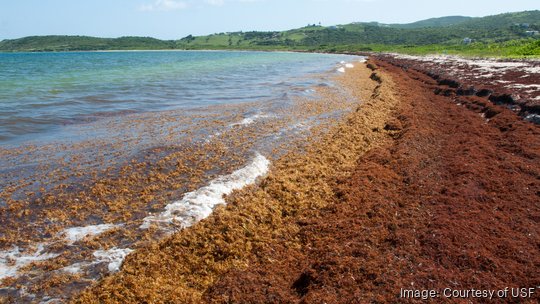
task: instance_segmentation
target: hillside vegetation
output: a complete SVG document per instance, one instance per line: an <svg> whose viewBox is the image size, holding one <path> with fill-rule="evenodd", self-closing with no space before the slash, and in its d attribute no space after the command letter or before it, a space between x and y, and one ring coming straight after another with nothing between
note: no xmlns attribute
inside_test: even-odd
<svg viewBox="0 0 540 304"><path fill-rule="evenodd" d="M540 26L540 10L501 14L479 18L453 16L429 19L407 24L356 23L332 26L309 25L302 28L285 31L220 33L204 36L188 36L175 41L165 41L151 38L135 37L124 37L115 39L78 36L54 36L30 37L0 42L0 51L62 51L95 50L158 49L183 49L190 50L213 49L271 50L323 51L328 52L389 51L412 53L440 52L474 55L511 56L540 56L538 45Z"/></svg>
<svg viewBox="0 0 540 304"><path fill-rule="evenodd" d="M474 18L471 17L461 16L446 16L448 17L432 18L415 22L407 24L390 24L386 25L381 23L381 26L387 26L399 28L413 28L434 27L438 27L454 25Z"/></svg>
<svg viewBox="0 0 540 304"><path fill-rule="evenodd" d="M526 11L528 12L510 13L480 18L458 17L448 17L436 18L403 25L371 23L357 23L327 27L313 25L298 29L281 32L246 32L224 33L198 37L189 36L178 41L179 47L187 49L202 49L206 48L229 49L283 49L338 52L349 51L407 51L420 53L430 50L434 51L447 49L451 52L468 52L472 53L487 51L494 53L500 52L503 56L506 50L511 53L526 45L535 46L535 42L540 36L533 33L540 30L540 11ZM465 37L471 39L469 44L464 42Z"/></svg>
<svg viewBox="0 0 540 304"><path fill-rule="evenodd" d="M173 49L177 47L175 41L166 41L148 37L131 37L109 38L100 38L84 36L58 36L32 36L11 40L4 40L0 42L0 51L34 52L38 51L42 52L47 51L79 51L102 50L131 50L136 49L141 50L160 49Z"/></svg>

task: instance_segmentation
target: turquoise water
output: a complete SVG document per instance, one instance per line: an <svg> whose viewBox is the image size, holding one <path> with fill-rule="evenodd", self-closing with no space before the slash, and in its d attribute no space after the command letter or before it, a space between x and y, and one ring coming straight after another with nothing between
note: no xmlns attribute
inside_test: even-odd
<svg viewBox="0 0 540 304"><path fill-rule="evenodd" d="M0 53L0 144L18 142L37 138L46 134L62 137L62 126L97 120L101 117L137 112L160 111L169 109L190 108L219 104L227 104L283 98L291 94L304 94L307 87L318 84L309 76L334 69L341 60L351 60L350 56L338 55L292 53L179 51L175 52L81 52L59 53Z"/></svg>
<svg viewBox="0 0 540 304"><path fill-rule="evenodd" d="M119 264L127 253L146 244L148 240L164 237L181 222L186 227L209 215L216 204L223 204L223 194L253 183L270 169L271 163L290 152L298 153L358 106L359 101L336 75L347 73L346 68L363 61L363 57L316 54L250 52L153 51L149 52L103 52L0 54L0 224L0 234L6 241L0 242L0 279L11 276L14 280L0 281L0 299L8 298L19 303L54 302L62 303L91 283L111 271L111 263ZM39 261L52 261L58 256L65 268L57 269ZM102 238L96 242L72 240L69 235ZM57 283L56 274L75 274L68 281ZM55 283L52 289L35 291L35 286ZM140 196L147 190L156 195L150 202ZM157 230L146 230L147 225L156 225Z"/></svg>

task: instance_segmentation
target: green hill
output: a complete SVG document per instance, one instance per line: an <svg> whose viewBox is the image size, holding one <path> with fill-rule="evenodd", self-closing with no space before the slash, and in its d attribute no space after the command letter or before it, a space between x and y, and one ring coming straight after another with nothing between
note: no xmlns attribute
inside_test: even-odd
<svg viewBox="0 0 540 304"><path fill-rule="evenodd" d="M415 28L438 27L454 25L473 19L472 17L460 16L445 16L447 17L432 18L411 23L407 24L389 24L385 26L399 28L406 28L410 29ZM380 24L383 26L386 24Z"/></svg>
<svg viewBox="0 0 540 304"><path fill-rule="evenodd" d="M464 38L470 38L478 42L500 42L531 37L527 32L540 30L540 11L523 12L504 14L480 18L452 17L436 18L403 25L388 25L376 23L357 23L326 27L312 26L281 32L246 32L224 33L198 37L187 37L178 41L178 46L182 48L194 49L211 47L220 48L258 48L262 47L271 48L306 48L351 45L369 45L373 44L396 45L461 44Z"/></svg>
<svg viewBox="0 0 540 304"><path fill-rule="evenodd" d="M148 37L131 37L109 38L100 38L84 36L31 36L18 39L10 40L4 40L0 42L0 51L15 51L24 52L47 51L77 51L100 50L123 50L140 49L144 50L155 49L174 49L176 46L174 41L165 41Z"/></svg>
<svg viewBox="0 0 540 304"><path fill-rule="evenodd" d="M407 24L383 24L375 22L365 23L359 22L350 24L331 26L309 25L305 27L286 31L220 33L195 37L191 35L175 41L166 41L145 37L99 38L80 36L34 36L0 42L0 51L66 51L89 50L164 49L231 49L254 50L291 50L337 52L376 51L400 51L412 53L419 53L432 51L495 55L505 56L514 55L537 55L537 41L540 37L540 10L501 14L479 18L453 16L429 19Z"/></svg>

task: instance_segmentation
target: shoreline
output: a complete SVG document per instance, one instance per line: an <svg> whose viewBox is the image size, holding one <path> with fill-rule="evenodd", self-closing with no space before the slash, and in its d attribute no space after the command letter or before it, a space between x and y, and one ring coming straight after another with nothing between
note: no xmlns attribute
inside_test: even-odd
<svg viewBox="0 0 540 304"><path fill-rule="evenodd" d="M331 205L335 200L335 194L332 189L338 176L346 176L354 166L357 157L383 142L391 130L384 130L386 119L397 101L385 86L381 88L376 80L370 80L371 70L362 65L349 70L342 80L358 100L363 100L360 106L327 133L320 141L311 143L304 154L289 153L275 162L268 176L261 181L259 186L252 186L236 192L227 198L228 205L217 208L211 216L186 230L127 257L120 273L109 277L84 293L77 301L82 303L120 300L136 303L144 298L154 301L167 301L196 302L201 301L205 290L220 276L237 267L246 268L253 253L266 251L271 244L283 243L295 248L300 245L294 235L298 232L297 217L301 215L307 220L318 210ZM126 284L133 281L139 282L135 290L130 290ZM167 276L161 271L168 268ZM189 248L181 245L190 243Z"/></svg>
<svg viewBox="0 0 540 304"><path fill-rule="evenodd" d="M540 62L540 56L533 55L533 56L516 57L510 56L486 56L478 55L456 54L449 54L435 53L418 55L404 52L402 53L390 51L338 51L334 52L322 50L287 50L265 49L230 49L225 48L221 49L140 49L118 50L91 50L69 51L0 51L0 54L29 54L82 53L110 53L133 52L251 52L274 53L300 53L317 54L340 55L372 57L385 56L401 56L424 57L459 58L475 60L484 59L488 60L518 62L523 61L536 62Z"/></svg>
<svg viewBox="0 0 540 304"><path fill-rule="evenodd" d="M356 61L355 56L327 55L301 55L292 53L234 52L215 52L215 55L198 52L149 53L145 52L131 54L125 52L103 57L94 52L84 53L59 53L50 57L28 53L28 58L7 55L8 65L15 67L18 62L27 62L24 67L35 72L37 80L32 82L25 80L21 70L12 73L12 81L5 84L4 105L0 118L4 120L0 127L0 144L14 146L43 136L49 139L62 138L62 131L78 125L109 117L113 118L126 114L155 113L186 109L191 111L208 105L253 102L265 99L273 100L279 98L278 92L285 97L296 94L307 94L300 91L301 87L313 85L320 75L332 70L339 60ZM81 61L86 69L78 70L61 62ZM185 84L191 77L207 76L209 81ZM237 68L229 61L245 55L245 62L237 62ZM45 64L51 72L40 71L36 65ZM225 75L227 67L234 68L242 74L229 73ZM197 60L205 57L216 58L216 63ZM119 64L124 57L129 58L131 63L125 66ZM281 64L295 57L303 57L290 64ZM263 73L269 69L276 70L265 78ZM18 92L26 88L34 88L24 95ZM153 67L151 63L168 65L163 67ZM284 81L280 81L278 73L283 73ZM297 86L287 92L287 86ZM296 82L301 78L305 79L305 83ZM205 82L210 86L204 91ZM62 68L69 77L63 76ZM186 71L182 66L191 67ZM244 76L251 73L254 77ZM123 78L120 73L127 73ZM13 107L12 112L6 111Z"/></svg>
<svg viewBox="0 0 540 304"><path fill-rule="evenodd" d="M537 278L531 273L530 280L499 271L508 261L492 247L502 241L507 255L521 250L531 255L531 248L517 231L527 230L530 244L540 243L534 220L540 213L534 191L540 186L533 176L540 176L540 160L539 126L523 120L507 106L494 104L486 97L458 94L448 81L441 83L422 64L409 69L400 61L385 57L372 57L367 64L359 64L338 77L342 88L355 99L353 111L340 119L321 127L319 135L272 158L270 173L256 184L237 190L226 197L227 205L217 207L209 217L160 241L156 241L151 231L145 235L146 241L131 254L116 247L122 238L132 238L125 226L94 226L107 232L96 237L85 231L70 231L73 240L92 248L106 247L113 253L127 258L118 273L107 276L79 295L70 294L77 303L163 301L186 303L201 302L289 302L325 300L337 304L336 293L352 301L366 300L397 301L400 286L404 288L416 281L418 288L440 288L452 278L471 288L483 287L463 276L458 278L450 270L462 267L469 271L479 271L486 282L502 281L525 286ZM167 181L159 170L135 170L134 174L126 175L127 183L100 184L96 189L110 194L111 186L121 188L140 178ZM486 245L473 238L467 242L483 255L479 260L455 255L464 244L430 236L433 231L448 238L459 239L479 234ZM336 105L343 103L343 97L327 88L320 88L320 103L316 108L328 103ZM63 256L50 262L39 262L24 268L28 273L35 272L35 266L53 269L68 267ZM534 272L535 266L520 260L510 265L516 274L525 266ZM443 263L435 259L439 250L431 245L447 248L442 255L450 258ZM173 150L172 159L179 153L197 155L207 150ZM520 226L516 227L499 210L504 210L520 220ZM153 192L143 189L140 199L145 203L153 200ZM77 276L68 277L55 275L51 278L57 282L76 280ZM420 276L397 275L398 269L403 273L413 269ZM487 223L499 231L494 236L484 227ZM224 153L223 146L212 146L213 154ZM246 130L244 141L254 139L253 131ZM32 288L55 288L53 281ZM434 268L439 276L435 284L429 276ZM432 228L434 215L444 224ZM405 261L414 261L428 265L425 269ZM235 116L231 126L247 118ZM172 192L158 198L170 202ZM231 162L241 167L241 160L233 157ZM199 177L195 188L204 187ZM173 164L165 162L158 165L162 168ZM151 153L164 153L156 147ZM301 102L297 110L307 109ZM111 261L115 269L121 262ZM490 216L501 220L491 223ZM459 85L468 88L466 80ZM324 109L311 109L322 113Z"/></svg>
<svg viewBox="0 0 540 304"><path fill-rule="evenodd" d="M0 238L0 278L2 282L0 301L32 302L37 299L65 301L98 278L117 270L123 258L134 249L142 247L190 224L191 211L205 215L196 208L206 204L199 198L212 197L215 204L222 204L221 196L244 185L262 173L267 160L272 162L288 150L301 151L305 147L304 137L317 137L343 115L351 111L353 103L347 92L340 92L333 79L346 76L333 70L331 72L312 75L314 81L309 94L291 94L290 99L232 105L209 106L213 111L196 110L185 117L175 112L160 112L160 116L135 114L134 119L113 119L110 124L100 126L115 134L110 140L98 138L86 142L48 147L32 146L29 150L0 151L3 155L12 157L10 164L16 164L19 156L38 167L27 172L15 169L13 174L7 173L1 177L8 186L0 194L6 203L0 211L0 216L5 228ZM139 129L153 135L154 140L145 144L140 135L132 140L122 135L126 129L136 135ZM144 222L155 218L166 221L146 227ZM321 94L329 94L335 97L332 101L323 99ZM184 211L186 200L196 209ZM50 181L42 186L38 183L43 180ZM184 213L184 221L176 221ZM9 182L9 178L20 182ZM119 135L122 140L116 144Z"/></svg>
<svg viewBox="0 0 540 304"><path fill-rule="evenodd" d="M227 197L228 205L216 209L211 216L190 228L128 256L120 273L107 277L75 299L75 303L162 301L185 303L210 302L214 303L245 302L255 303L373 301L399 301L400 288L440 290L453 282L460 284L458 289L501 288L508 286L534 287L540 279L535 245L540 243L540 229L535 221L540 215L537 190L540 186L535 176L540 176L540 127L521 119L505 106L483 103L480 97L471 97L470 106L455 102L454 97L433 93L444 86L418 71L405 70L383 59L372 58L365 67L357 67L348 80L362 104L318 142L312 143L303 155L288 154L274 164L269 175L257 185L238 191ZM487 121L481 114L487 111L495 113ZM538 293L528 300L539 299Z"/></svg>

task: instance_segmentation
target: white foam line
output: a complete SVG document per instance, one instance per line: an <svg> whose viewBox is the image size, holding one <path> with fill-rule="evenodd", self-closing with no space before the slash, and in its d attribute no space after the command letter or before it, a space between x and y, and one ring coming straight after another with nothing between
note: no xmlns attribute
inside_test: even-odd
<svg viewBox="0 0 540 304"><path fill-rule="evenodd" d="M82 267L86 267L92 265L92 263L89 263L79 262L65 267L60 270L62 271L73 274L79 273L82 269Z"/></svg>
<svg viewBox="0 0 540 304"><path fill-rule="evenodd" d="M59 254L47 253L43 252L53 243L49 242L43 242L35 245L35 249L22 251L18 246L10 250L0 251L0 279L8 277L18 277L18 270L34 262L47 260L59 256ZM64 238L68 244L72 244L88 236L95 236L114 228L122 226L123 225L103 224L101 225L93 225L82 227L76 227L68 228L59 233L59 236ZM66 271L71 272L77 272L74 267L71 271L67 268Z"/></svg>
<svg viewBox="0 0 540 304"><path fill-rule="evenodd" d="M134 250L127 248L121 249L115 248L107 250L98 250L93 253L94 257L97 259L95 263L108 263L108 268L109 272L117 272L126 256Z"/></svg>
<svg viewBox="0 0 540 304"><path fill-rule="evenodd" d="M123 225L105 224L99 225L93 225L81 227L74 227L65 229L61 234L65 237L66 241L70 244L72 244L83 239L88 236L95 236L105 232L114 228L122 226Z"/></svg>
<svg viewBox="0 0 540 304"><path fill-rule="evenodd" d="M272 115L268 115L259 113L252 116L244 118L242 121L234 123L229 124L226 128L227 129L232 128L236 126L247 126L254 123L257 119L264 118L275 117ZM216 137L221 135L222 133L223 132L219 131L213 134L209 135L208 136L205 140L206 143L210 142L212 138Z"/></svg>
<svg viewBox="0 0 540 304"><path fill-rule="evenodd" d="M59 254L45 253L42 252L45 250L45 244L40 243L36 245L35 250L31 253L26 253L21 251L18 247L14 247L12 250L0 251L0 280L7 277L13 277L17 276L19 269L32 263L33 262L46 260L57 257Z"/></svg>
<svg viewBox="0 0 540 304"><path fill-rule="evenodd" d="M345 62L346 61L341 61L336 71L341 73L345 73L346 71L346 69L354 68L354 64ZM360 61L358 62L362 62L364 61ZM365 59L364 60L365 62Z"/></svg>
<svg viewBox="0 0 540 304"><path fill-rule="evenodd" d="M258 113L249 117L244 118L242 121L235 123L230 124L229 127L238 126L236 125L245 126L252 124L257 120L261 118L265 118L270 116L266 115L263 114L259 113Z"/></svg>
<svg viewBox="0 0 540 304"><path fill-rule="evenodd" d="M226 204L223 196L229 194L233 191L254 183L256 179L264 175L268 172L270 161L258 153L250 164L234 172L229 175L223 176L211 181L209 185L192 192L186 193L181 200L173 202L165 207L165 211L158 215L146 217L140 227L142 229L147 229L153 224L160 226L165 230L170 230L169 224L173 223L178 224L182 227L188 227L205 218L211 214L214 207L220 204Z"/></svg>
<svg viewBox="0 0 540 304"><path fill-rule="evenodd" d="M111 272L117 272L119 269L125 258L129 253L133 252L133 250L129 248L119 249L117 248L113 248L108 250L98 250L93 253L95 260L90 262L79 262L65 267L60 270L69 273L76 274L81 272L83 268L102 263L107 263L108 271Z"/></svg>
<svg viewBox="0 0 540 304"><path fill-rule="evenodd" d="M534 114L530 114L526 116L526 120L536 120L540 121L540 115Z"/></svg>

